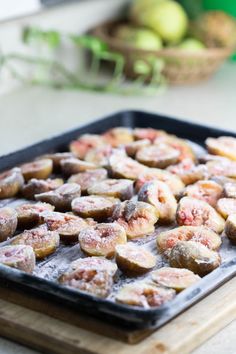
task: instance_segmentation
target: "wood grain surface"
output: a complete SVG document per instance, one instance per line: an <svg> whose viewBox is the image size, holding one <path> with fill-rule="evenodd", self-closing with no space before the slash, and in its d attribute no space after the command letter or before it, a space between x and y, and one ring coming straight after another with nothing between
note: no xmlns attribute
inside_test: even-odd
<svg viewBox="0 0 236 354"><path fill-rule="evenodd" d="M61 314L61 318L65 317L63 321L49 316L56 316L53 310L46 315L9 302L9 301L20 302L25 301L14 299L13 294L7 299L10 301L0 300L0 321L1 335L31 347L47 353L66 354L82 353L89 354L144 354L148 353L157 354L185 354L189 353L222 328L236 318L236 279L232 279L213 293L191 308L137 344L122 343L119 339L123 339L122 337L130 338L130 342L134 342L134 332L122 334L120 329L116 332L115 328L87 317L81 317L77 315L77 322L73 318L74 324L70 324L66 322L71 319ZM109 331L115 335L117 339L105 337L101 333L107 335ZM7 292L2 295L7 297Z"/></svg>

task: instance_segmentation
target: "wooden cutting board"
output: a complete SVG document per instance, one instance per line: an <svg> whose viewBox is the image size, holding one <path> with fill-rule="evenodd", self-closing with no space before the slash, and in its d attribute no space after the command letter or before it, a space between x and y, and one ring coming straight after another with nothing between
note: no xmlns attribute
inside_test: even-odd
<svg viewBox="0 0 236 354"><path fill-rule="evenodd" d="M121 330L117 331L114 327L102 324L101 322L78 316L76 325L69 324L61 320L56 319L44 314L28 309L5 300L0 300L0 321L1 335L25 345L47 353L66 354L135 354L185 354L189 353L222 328L236 318L236 278L231 280L213 293L191 308L137 344L133 344L123 343L118 340L122 338ZM128 338L130 343L137 341L137 333L126 333L126 338ZM10 296L8 300L19 303L23 300L8 294ZM109 338L93 332L108 334L114 336L118 339ZM1 293L1 297L7 297L7 291ZM62 319L65 314L58 315ZM50 315L57 316L51 311ZM63 318L66 322L70 318Z"/></svg>

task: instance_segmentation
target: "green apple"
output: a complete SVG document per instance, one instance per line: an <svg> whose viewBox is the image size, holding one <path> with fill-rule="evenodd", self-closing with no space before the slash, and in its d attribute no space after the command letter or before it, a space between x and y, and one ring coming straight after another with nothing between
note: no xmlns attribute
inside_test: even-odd
<svg viewBox="0 0 236 354"><path fill-rule="evenodd" d="M188 25L188 18L186 12L180 4L173 0L157 0L153 1L149 0L146 7L142 6L142 11L139 11L134 20L137 23L144 26L149 28L156 32L165 42L170 43L179 43L186 33Z"/></svg>
<svg viewBox="0 0 236 354"><path fill-rule="evenodd" d="M206 48L204 44L200 41L194 38L188 38L183 41L183 42L178 45L178 48L189 51L194 52L198 52Z"/></svg>
<svg viewBox="0 0 236 354"><path fill-rule="evenodd" d="M115 34L116 37L122 40L126 43L130 45L140 49L151 50L158 50L162 48L162 41L160 37L155 33L152 31L148 29L142 28L137 28L126 25L121 25L116 29Z"/></svg>

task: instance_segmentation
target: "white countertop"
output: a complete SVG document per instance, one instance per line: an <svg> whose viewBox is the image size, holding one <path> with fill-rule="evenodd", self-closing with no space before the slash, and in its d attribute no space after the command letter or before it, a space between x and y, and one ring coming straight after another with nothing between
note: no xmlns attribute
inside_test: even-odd
<svg viewBox="0 0 236 354"><path fill-rule="evenodd" d="M4 94L0 98L0 120L1 124L0 135L0 155L4 154L77 126L83 123L113 112L128 109L138 109L167 114L193 121L216 126L236 132L236 63L227 63L211 80L195 86L169 88L166 92L155 97L132 97L116 96L108 94L95 94L87 92L65 91L57 91L36 87L18 88L13 92ZM236 320L195 351L194 354L236 354ZM0 354L30 354L35 352L3 339L0 339ZM108 0L100 0L100 3L108 4ZM84 4L87 10L89 5Z"/></svg>
<svg viewBox="0 0 236 354"><path fill-rule="evenodd" d="M116 111L127 109L145 110L167 114L189 120L236 131L236 63L228 63L210 80L194 86L178 86L169 88L166 92L154 97L121 96L109 94L72 91L58 91L46 88L37 87L19 88L13 92L0 96L0 116L2 129L0 129L1 155L6 153L77 126L81 124Z"/></svg>

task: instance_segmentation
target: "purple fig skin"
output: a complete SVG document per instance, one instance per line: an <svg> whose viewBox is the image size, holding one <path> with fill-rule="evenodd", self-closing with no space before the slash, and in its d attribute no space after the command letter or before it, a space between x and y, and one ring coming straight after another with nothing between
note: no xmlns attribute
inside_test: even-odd
<svg viewBox="0 0 236 354"><path fill-rule="evenodd" d="M14 168L11 170L7 171L0 174L0 199L10 198L16 196L20 190L24 183L24 179L22 175L21 170L18 168Z"/></svg>

